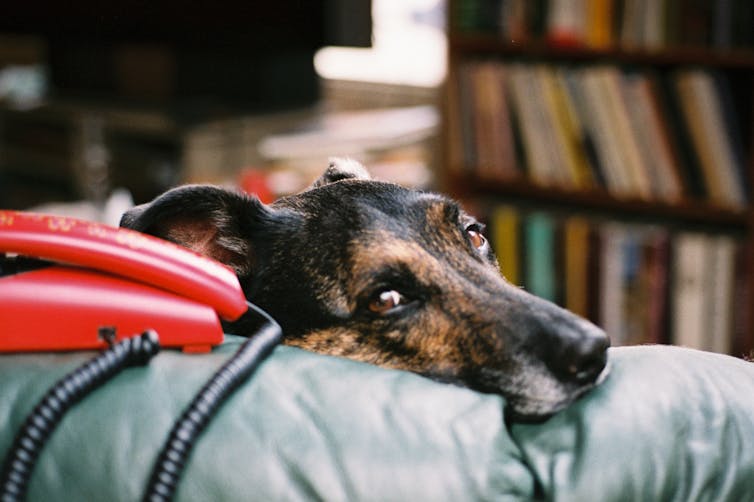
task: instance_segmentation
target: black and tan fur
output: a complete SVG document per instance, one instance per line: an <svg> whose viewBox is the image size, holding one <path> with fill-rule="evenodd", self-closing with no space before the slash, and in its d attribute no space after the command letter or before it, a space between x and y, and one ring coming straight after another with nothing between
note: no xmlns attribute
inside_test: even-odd
<svg viewBox="0 0 754 502"><path fill-rule="evenodd" d="M308 190L265 206L255 198L211 186L182 186L124 214L122 225L168 239L225 262L237 272L247 297L273 315L283 327L285 343L317 352L351 358L386 367L412 371L432 378L504 395L516 417L540 417L552 414L592 387L605 372L608 340L600 328L511 284L500 276L494 254L481 234L482 226L450 199L440 195L406 189L393 184L371 180L361 164L348 160L336 160Z"/></svg>

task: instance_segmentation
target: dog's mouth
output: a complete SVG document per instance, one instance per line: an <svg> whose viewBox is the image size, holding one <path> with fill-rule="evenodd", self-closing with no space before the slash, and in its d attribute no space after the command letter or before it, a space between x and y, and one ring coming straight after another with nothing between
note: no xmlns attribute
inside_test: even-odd
<svg viewBox="0 0 754 502"><path fill-rule="evenodd" d="M551 379L547 382L543 379L527 387L530 392L513 391L502 389L496 392L504 397L507 403L505 414L507 422L528 423L540 423L544 422L565 409L601 385L608 377L610 373L610 366L609 361L598 376L591 382L576 386L566 382L562 382Z"/></svg>

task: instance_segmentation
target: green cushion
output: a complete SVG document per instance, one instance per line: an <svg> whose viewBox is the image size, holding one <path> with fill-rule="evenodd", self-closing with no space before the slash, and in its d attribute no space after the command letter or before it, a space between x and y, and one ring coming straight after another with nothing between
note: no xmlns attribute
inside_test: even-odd
<svg viewBox="0 0 754 502"><path fill-rule="evenodd" d="M504 399L434 382L408 373L384 369L280 346L254 377L236 392L198 441L177 493L178 500L527 500L540 497L567 500L694 500L754 500L754 365L728 357L668 347L611 348L612 375L602 387L543 424L504 426ZM175 418L207 378L238 347L240 339L231 337L211 354L186 355L166 350L145 367L127 369L70 411L42 453L29 487L30 500L137 500L141 496L155 458ZM24 417L55 380L90 357L92 353L0 355L0 452L5 452Z"/></svg>
<svg viewBox="0 0 754 502"><path fill-rule="evenodd" d="M604 385L541 426L517 425L512 428L512 434L539 482L543 492L549 500L722 501L754 500L754 364L727 356L673 347L644 347L611 348L612 373Z"/></svg>

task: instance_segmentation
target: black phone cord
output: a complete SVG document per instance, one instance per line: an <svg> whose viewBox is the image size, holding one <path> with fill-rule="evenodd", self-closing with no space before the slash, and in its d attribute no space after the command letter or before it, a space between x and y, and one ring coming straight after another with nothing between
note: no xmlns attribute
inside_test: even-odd
<svg viewBox="0 0 754 502"><path fill-rule="evenodd" d="M277 322L257 306L248 303L248 313L254 313L263 319L264 323L210 379L197 394L178 420L174 424L153 468L143 500L150 502L159 502L172 500L185 465L196 441L216 412L225 401L259 366L280 342L282 338L282 331Z"/></svg>
<svg viewBox="0 0 754 502"><path fill-rule="evenodd" d="M146 364L159 350L159 341L156 332L150 330L140 335L127 338L115 344L63 377L53 385L28 416L16 435L12 444L4 460L1 479L0 502L14 502L24 500L32 472L41 451L49 438L67 411L99 386L128 366L141 365Z"/></svg>

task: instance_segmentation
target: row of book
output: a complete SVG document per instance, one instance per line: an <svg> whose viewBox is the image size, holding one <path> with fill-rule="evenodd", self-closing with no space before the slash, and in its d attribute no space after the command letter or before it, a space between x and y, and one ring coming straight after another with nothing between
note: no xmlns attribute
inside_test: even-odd
<svg viewBox="0 0 754 502"><path fill-rule="evenodd" d="M614 345L649 343L668 343L741 356L749 354L754 350L754 334L749 332L750 292L746 271L748 250L742 240L730 235L683 231L671 231L667 227L591 219L583 216L559 216L543 211L523 211L517 207L505 205L492 208L489 213L490 239L497 254L502 274L511 282L593 321L605 329Z"/></svg>
<svg viewBox="0 0 754 502"><path fill-rule="evenodd" d="M611 65L555 65L473 60L460 63L452 83L456 88L451 94L451 163L473 171L480 178L504 182L525 179L539 186L578 190L603 189L616 198L634 198L672 203L691 198L704 200L729 209L740 209L747 203L748 191L746 159L740 127L729 83L723 74L699 69L682 69L663 74L649 70L627 70Z"/></svg>
<svg viewBox="0 0 754 502"><path fill-rule="evenodd" d="M653 50L679 46L698 46L722 49L750 47L754 44L754 3L748 0L570 0L457 0L454 13L455 27L459 32L485 32L499 34L503 40L516 44L542 40L556 46L602 49L616 48Z"/></svg>

